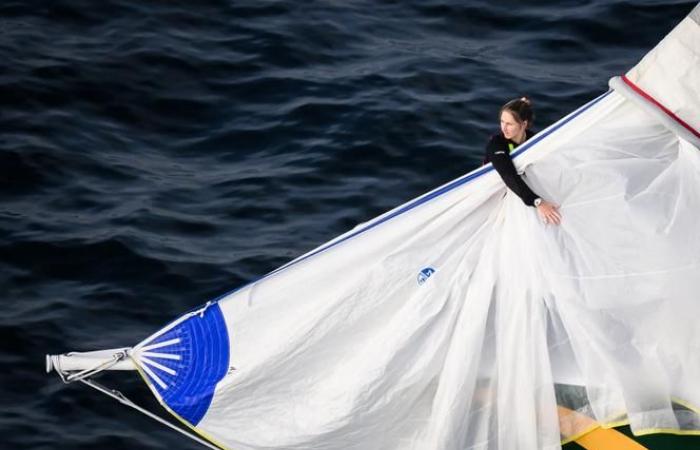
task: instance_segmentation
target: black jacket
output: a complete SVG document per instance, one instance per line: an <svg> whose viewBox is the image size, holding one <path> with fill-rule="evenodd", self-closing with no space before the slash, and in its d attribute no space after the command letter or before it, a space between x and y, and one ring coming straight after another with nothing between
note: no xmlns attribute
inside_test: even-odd
<svg viewBox="0 0 700 450"><path fill-rule="evenodd" d="M513 144L514 149L519 145L507 139L500 132L492 136L487 145L484 163L491 162L494 168L499 174L508 188L520 197L525 204L529 206L534 206L534 200L539 196L532 191L518 174L514 165L511 159L509 144ZM534 133L526 129L526 140L530 138Z"/></svg>

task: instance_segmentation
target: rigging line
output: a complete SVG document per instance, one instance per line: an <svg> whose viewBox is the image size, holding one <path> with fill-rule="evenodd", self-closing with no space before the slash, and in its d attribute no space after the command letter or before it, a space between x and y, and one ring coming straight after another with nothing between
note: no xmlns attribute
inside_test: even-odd
<svg viewBox="0 0 700 450"><path fill-rule="evenodd" d="M215 301L207 301L204 305L188 312L180 317L174 320L164 327L143 340L137 345L134 348L135 351L146 350L152 350L180 342L179 338L172 339L167 341L149 345L149 343L155 340L169 331L179 324L192 317L197 316L202 319L205 313L208 308L215 304Z"/></svg>
<svg viewBox="0 0 700 450"><path fill-rule="evenodd" d="M77 381L81 381L86 378L108 369L127 357L127 351L121 351L114 354L111 360L106 361L99 364L94 367L75 373L66 376L58 366L57 370L62 380L66 384Z"/></svg>
<svg viewBox="0 0 700 450"><path fill-rule="evenodd" d="M180 433L201 444L213 450L222 450L221 448L195 435L184 429L179 427L146 409L136 404L122 394L121 391L110 389L99 383L85 378L77 380L116 400L121 403L134 409L140 412L154 420Z"/></svg>

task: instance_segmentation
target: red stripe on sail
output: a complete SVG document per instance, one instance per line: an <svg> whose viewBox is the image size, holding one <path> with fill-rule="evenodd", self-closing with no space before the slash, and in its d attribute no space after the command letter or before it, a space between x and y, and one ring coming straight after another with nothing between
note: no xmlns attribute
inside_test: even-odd
<svg viewBox="0 0 700 450"><path fill-rule="evenodd" d="M621 78L627 85L640 95L653 104L659 108L665 113L697 137L700 138L700 133L690 125L684 121L679 117L650 95L636 85L624 75Z"/></svg>

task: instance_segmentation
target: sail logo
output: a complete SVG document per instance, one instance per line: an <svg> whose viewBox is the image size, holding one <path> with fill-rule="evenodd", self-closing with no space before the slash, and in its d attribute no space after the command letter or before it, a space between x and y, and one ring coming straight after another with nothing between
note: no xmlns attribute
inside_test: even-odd
<svg viewBox="0 0 700 450"><path fill-rule="evenodd" d="M431 277L434 272L435 274L435 269L431 267L426 267L420 271L417 277L417 281L418 285L422 285Z"/></svg>

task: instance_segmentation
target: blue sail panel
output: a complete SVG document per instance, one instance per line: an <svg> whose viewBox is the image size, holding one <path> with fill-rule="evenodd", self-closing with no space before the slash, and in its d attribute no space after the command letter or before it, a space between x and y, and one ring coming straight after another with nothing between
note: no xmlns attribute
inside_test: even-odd
<svg viewBox="0 0 700 450"><path fill-rule="evenodd" d="M205 414L212 400L217 383L226 375L229 363L229 340L225 322L219 305L215 303L206 308L202 313L193 315L182 321L154 339L147 342L140 347L137 357L152 386L156 389L162 400L170 409L195 427Z"/></svg>

